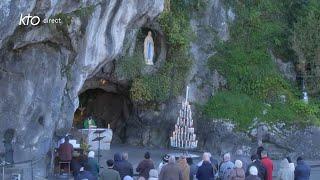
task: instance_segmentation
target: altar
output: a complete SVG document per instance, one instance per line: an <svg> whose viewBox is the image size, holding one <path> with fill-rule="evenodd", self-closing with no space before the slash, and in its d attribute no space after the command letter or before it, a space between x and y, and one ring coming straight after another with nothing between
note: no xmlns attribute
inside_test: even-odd
<svg viewBox="0 0 320 180"><path fill-rule="evenodd" d="M100 145L100 150L108 150L110 149L110 145L112 140L113 132L111 128L89 128L87 129L79 129L79 132L84 135L85 138L86 136L86 142L88 142L89 148L91 150L98 150L99 148L99 142L97 139L101 138Z"/></svg>

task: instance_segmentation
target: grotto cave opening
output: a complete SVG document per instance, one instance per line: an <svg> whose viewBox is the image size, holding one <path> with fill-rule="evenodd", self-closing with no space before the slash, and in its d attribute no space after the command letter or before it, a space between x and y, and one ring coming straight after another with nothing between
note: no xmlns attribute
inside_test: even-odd
<svg viewBox="0 0 320 180"><path fill-rule="evenodd" d="M73 122L73 126L77 129L83 129L85 125L85 119L91 118L95 121L95 125L99 128L107 128L109 125L113 132L113 143L124 143L126 140L126 130L127 126L126 121L130 115L130 101L128 97L124 94L106 91L100 88L96 88L94 89L88 89L83 92L79 95L79 108L75 112Z"/></svg>

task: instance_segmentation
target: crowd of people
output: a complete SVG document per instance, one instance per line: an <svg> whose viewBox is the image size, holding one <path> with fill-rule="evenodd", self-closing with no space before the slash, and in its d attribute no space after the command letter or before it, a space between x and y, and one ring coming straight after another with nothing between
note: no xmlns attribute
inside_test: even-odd
<svg viewBox="0 0 320 180"><path fill-rule="evenodd" d="M203 153L202 159L199 163L195 164L192 158L183 155L179 157L164 155L160 164L156 167L154 162L151 158L151 154L147 151L144 155L144 159L140 162L135 170L137 173L137 179L140 180L220 180L271 180L275 179L282 180L309 180L310 176L310 166L305 163L302 157L297 157L297 163L296 167L289 156L281 160L279 169L275 171L273 162L268 155L268 152L261 147L259 147L256 154L252 154L250 163L240 158L232 162L231 153L225 153L222 158L221 163L208 152ZM90 151L87 158L83 159L71 158L70 160L70 155L63 155L63 151L61 157L68 157L71 163L71 167L75 180L81 180L85 179L92 180L134 180L134 170L133 166L128 160L128 153L118 153L114 154L114 158L106 161L107 168L100 170L99 166L94 157L94 152ZM61 149L67 150L71 149L69 145L63 145ZM64 144L68 144L67 140ZM275 172L278 174L273 174Z"/></svg>

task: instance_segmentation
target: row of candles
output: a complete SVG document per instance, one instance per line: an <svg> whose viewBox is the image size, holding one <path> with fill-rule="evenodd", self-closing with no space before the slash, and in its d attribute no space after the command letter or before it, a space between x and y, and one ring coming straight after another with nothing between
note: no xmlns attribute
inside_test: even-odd
<svg viewBox="0 0 320 180"><path fill-rule="evenodd" d="M172 147L190 149L196 148L198 143L198 140L196 140L196 135L194 130L192 117L191 113L191 109L189 103L186 101L182 103L182 108L179 113L179 116L177 120L177 124L175 126L172 137L170 137L170 143Z"/></svg>

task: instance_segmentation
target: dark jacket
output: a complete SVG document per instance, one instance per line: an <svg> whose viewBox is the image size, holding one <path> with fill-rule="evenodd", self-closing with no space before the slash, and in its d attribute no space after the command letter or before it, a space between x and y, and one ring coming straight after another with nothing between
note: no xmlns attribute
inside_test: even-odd
<svg viewBox="0 0 320 180"><path fill-rule="evenodd" d="M154 169L154 164L152 160L148 159L143 159L145 160L141 161L136 169L136 170L139 174L139 176L141 176L145 178L146 179L150 178L149 177L149 173L150 169Z"/></svg>
<svg viewBox="0 0 320 180"><path fill-rule="evenodd" d="M245 180L265 180L260 178L260 177L252 175L250 175L246 177Z"/></svg>
<svg viewBox="0 0 320 180"><path fill-rule="evenodd" d="M123 160L118 162L117 162L113 169L119 172L121 179L122 179L126 176L128 175L132 177L133 175L133 168L132 164L125 160Z"/></svg>
<svg viewBox="0 0 320 180"><path fill-rule="evenodd" d="M246 177L250 176L249 170L251 166L255 166L258 170L258 175L260 178L262 180L266 179L266 170L264 166L263 165L260 160L256 160L256 161L251 163L247 168L246 175Z"/></svg>
<svg viewBox="0 0 320 180"><path fill-rule="evenodd" d="M298 180L309 180L310 176L310 166L306 164L303 160L301 160L297 162L297 165L294 172L295 178L293 179Z"/></svg>
<svg viewBox="0 0 320 180"><path fill-rule="evenodd" d="M90 158L89 156L87 163L87 170L91 172L93 175L97 177L99 173L99 166L97 162L94 158Z"/></svg>
<svg viewBox="0 0 320 180"><path fill-rule="evenodd" d="M71 168L72 172L73 172L73 176L76 177L80 171L81 166L80 161L80 159L78 158L73 158L71 161L71 166L70 164Z"/></svg>
<svg viewBox="0 0 320 180"><path fill-rule="evenodd" d="M85 179L92 180L97 180L97 177L93 176L89 171L80 171L76 178L74 179L77 180L81 180Z"/></svg>
<svg viewBox="0 0 320 180"><path fill-rule="evenodd" d="M159 177L159 180L183 180L182 171L178 165L173 163L169 163L162 167Z"/></svg>
<svg viewBox="0 0 320 180"><path fill-rule="evenodd" d="M191 164L190 167L190 180L193 180L197 173L198 167L196 164Z"/></svg>
<svg viewBox="0 0 320 180"><path fill-rule="evenodd" d="M213 167L210 162L204 161L203 161L202 165L199 167L197 172L196 176L198 180L214 180L214 174Z"/></svg>
<svg viewBox="0 0 320 180"><path fill-rule="evenodd" d="M113 169L109 169L109 168L107 169L100 174L100 180L121 180L119 173L115 170Z"/></svg>

